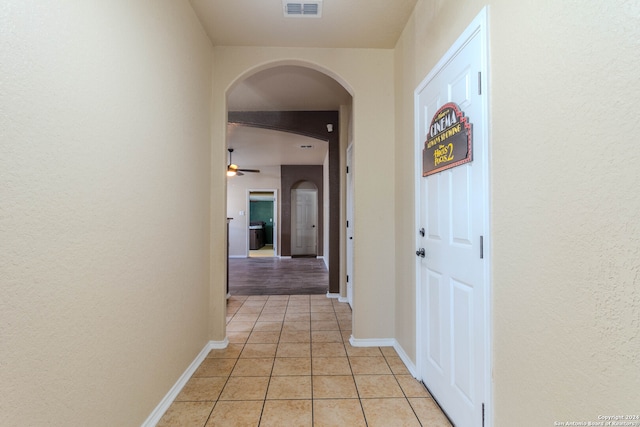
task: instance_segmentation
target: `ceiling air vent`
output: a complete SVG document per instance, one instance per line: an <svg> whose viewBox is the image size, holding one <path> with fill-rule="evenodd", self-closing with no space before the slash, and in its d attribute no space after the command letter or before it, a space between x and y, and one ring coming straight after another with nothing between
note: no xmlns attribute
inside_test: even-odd
<svg viewBox="0 0 640 427"><path fill-rule="evenodd" d="M322 0L309 0L301 1L283 0L284 16L287 17L298 17L317 18L321 17L322 9Z"/></svg>

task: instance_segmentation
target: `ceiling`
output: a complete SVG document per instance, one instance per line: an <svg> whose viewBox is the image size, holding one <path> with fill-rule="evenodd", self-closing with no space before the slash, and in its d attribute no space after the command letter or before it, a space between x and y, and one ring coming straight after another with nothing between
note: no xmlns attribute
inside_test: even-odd
<svg viewBox="0 0 640 427"><path fill-rule="evenodd" d="M236 85L228 94L227 107L229 111L338 111L341 105L351 105L351 96L338 82L324 74L308 68L297 66L278 66L255 74ZM234 124L229 124L227 130L227 146L235 150L233 154L233 162L243 168L260 168L265 166L290 165L316 165L323 164L328 147L328 142L295 134ZM299 146L313 146L302 150Z"/></svg>
<svg viewBox="0 0 640 427"><path fill-rule="evenodd" d="M227 130L229 142L229 148L235 149L232 155L233 163L242 168L259 168L269 166L278 166L283 164L296 165L319 165L323 164L328 148L328 142L291 133L264 129L234 124L229 124Z"/></svg>
<svg viewBox="0 0 640 427"><path fill-rule="evenodd" d="M284 17L282 0L190 0L192 5L214 46L257 46L290 47L353 48L394 48L397 41L416 3L416 0L323 0L321 18L288 18Z"/></svg>
<svg viewBox="0 0 640 427"><path fill-rule="evenodd" d="M321 18L284 18L283 0L189 0L214 46L243 46L329 48L371 48L390 49L394 47L415 5L417 0L323 0ZM351 105L351 95L337 82L323 73L301 66L280 66L259 72L238 83L228 94L228 111L336 111L342 105ZM283 164L322 164L327 150L327 143L307 137L270 130L229 125L227 147L234 148L233 161L242 168L254 168ZM299 145L313 145L312 149L301 150Z"/></svg>
<svg viewBox="0 0 640 427"><path fill-rule="evenodd" d="M227 107L229 111L337 111L341 105L351 105L351 95L334 79L318 71L300 66L278 66L255 74L238 83L228 94Z"/></svg>

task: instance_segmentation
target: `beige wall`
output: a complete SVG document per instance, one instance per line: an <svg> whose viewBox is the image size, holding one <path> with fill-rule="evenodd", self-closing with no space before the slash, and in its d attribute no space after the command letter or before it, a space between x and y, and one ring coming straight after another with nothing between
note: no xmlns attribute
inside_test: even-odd
<svg viewBox="0 0 640 427"><path fill-rule="evenodd" d="M413 90L484 5L478 1L420 1L395 50L214 48L213 70L210 46L187 2L114 1L90 4L13 0L0 7L0 182L0 284L3 296L0 300L0 415L8 425L139 425L209 340L224 339L225 308L226 90L240 76L273 63L307 64L330 73L354 95L356 248L354 334L356 338L394 338L415 359L415 229L413 161ZM635 1L538 3L498 0L490 2L490 59L494 410L496 425L550 425L556 420L595 420L598 414L637 412L637 373L640 369L640 249L639 198L635 197L640 153L637 136L639 8Z"/></svg>
<svg viewBox="0 0 640 427"><path fill-rule="evenodd" d="M495 426L552 425L554 421L596 421L598 415L638 413L638 374L640 367L640 206L636 185L640 178L637 109L639 94L640 3L631 1L597 2L517 2L506 0L489 2L491 136L490 142L493 302L493 363ZM396 48L396 254L396 337L409 354L415 355L414 270L413 175L401 166L413 151L413 91L484 4L478 1L420 1Z"/></svg>
<svg viewBox="0 0 640 427"><path fill-rule="evenodd" d="M273 65L293 64L304 65L326 72L345 86L353 96L353 116L354 138L357 142L355 188L355 210L367 213L357 217L355 228L356 240L355 270L358 286L355 291L354 334L357 338L391 338L394 332L393 282L394 278L394 213L392 204L380 201L393 200L394 178L392 173L394 156L393 141L394 118L393 109L393 51L369 49L317 49L229 47L215 47L214 51L213 94L213 189L214 199L219 189L224 189L225 127L226 116L225 93L233 83L251 73ZM224 296L223 292L224 274L224 253L212 247L213 270L211 299L212 321L212 337L224 337ZM224 233L224 204L212 200L212 225L214 238Z"/></svg>
<svg viewBox="0 0 640 427"><path fill-rule="evenodd" d="M139 426L207 343L209 261L210 127L211 47L188 3L166 0L152 2L132 0L93 2L17 0L1 2L0 11L0 262L0 415L2 425L109 426Z"/></svg>

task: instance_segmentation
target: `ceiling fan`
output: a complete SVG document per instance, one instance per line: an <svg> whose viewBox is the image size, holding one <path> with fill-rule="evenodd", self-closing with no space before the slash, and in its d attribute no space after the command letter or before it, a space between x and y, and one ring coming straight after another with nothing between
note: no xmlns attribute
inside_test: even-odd
<svg viewBox="0 0 640 427"><path fill-rule="evenodd" d="M245 174L242 172L260 173L260 170L256 169L240 169L237 164L233 164L232 159L232 154L235 150L232 148L228 148L229 156L229 165L228 165L226 174L230 177L235 176L241 176Z"/></svg>

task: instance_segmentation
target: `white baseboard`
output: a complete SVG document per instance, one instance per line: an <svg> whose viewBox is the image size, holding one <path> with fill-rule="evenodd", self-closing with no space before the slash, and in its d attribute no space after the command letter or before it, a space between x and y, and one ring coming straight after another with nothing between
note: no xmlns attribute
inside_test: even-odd
<svg viewBox="0 0 640 427"><path fill-rule="evenodd" d="M417 373L417 369L415 365L407 354L397 341L395 338L381 339L355 339L352 334L349 341L353 347L388 347L390 346L394 348L405 365L413 377L419 379Z"/></svg>
<svg viewBox="0 0 640 427"><path fill-rule="evenodd" d="M338 299L338 301L342 303L346 303L348 302L348 298L346 297L339 296Z"/></svg>
<svg viewBox="0 0 640 427"><path fill-rule="evenodd" d="M417 369L415 365L411 360L407 354L397 341L394 338L394 342L395 342L393 346L396 351L403 362L413 377L419 380L417 373Z"/></svg>
<svg viewBox="0 0 640 427"><path fill-rule="evenodd" d="M209 352L214 349L223 349L227 347L229 343L228 338L226 338L222 341L209 341L190 365L156 407L151 413L147 419L142 423L141 427L153 427L157 424L196 370L205 359Z"/></svg>
<svg viewBox="0 0 640 427"><path fill-rule="evenodd" d="M329 263L327 257L323 256L317 256L317 259L322 259L327 269L329 268Z"/></svg>
<svg viewBox="0 0 640 427"><path fill-rule="evenodd" d="M381 347L394 346L395 339L391 338L383 339L385 338L377 339L355 339L352 334L349 341L353 347Z"/></svg>
<svg viewBox="0 0 640 427"><path fill-rule="evenodd" d="M229 255L229 258L238 259L245 259L249 257L245 255L244 255Z"/></svg>
<svg viewBox="0 0 640 427"><path fill-rule="evenodd" d="M326 298L338 299L340 298L340 294L336 293L333 293L327 292L326 296L328 297Z"/></svg>
<svg viewBox="0 0 640 427"><path fill-rule="evenodd" d="M290 259L293 257L289 256L279 256L280 259Z"/></svg>

